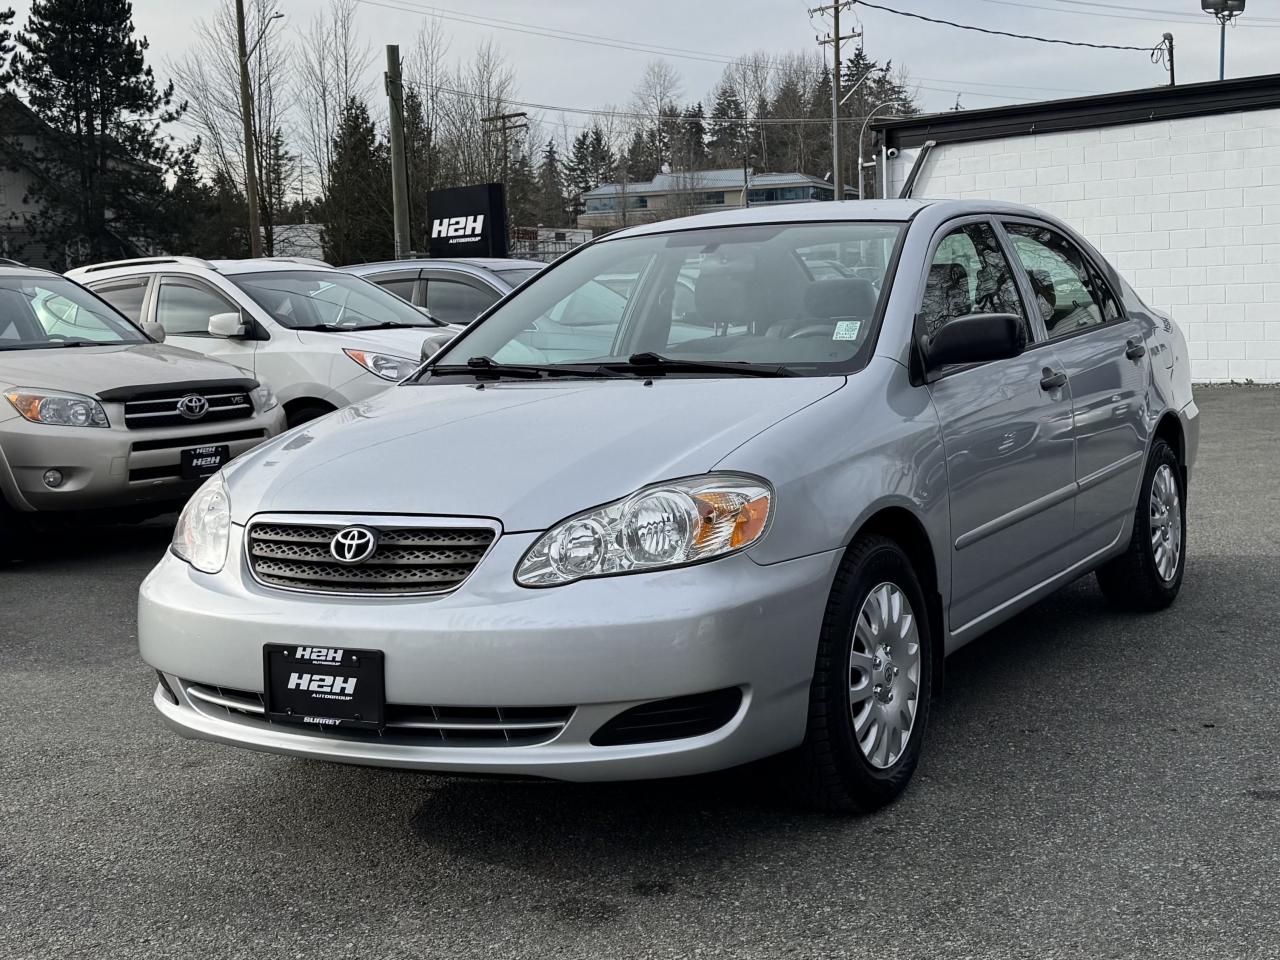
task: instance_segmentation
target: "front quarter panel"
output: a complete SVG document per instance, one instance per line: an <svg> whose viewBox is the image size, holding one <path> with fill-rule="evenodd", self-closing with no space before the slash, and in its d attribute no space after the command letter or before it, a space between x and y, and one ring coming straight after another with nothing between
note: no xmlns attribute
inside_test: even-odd
<svg viewBox="0 0 1280 960"><path fill-rule="evenodd" d="M922 523L933 547L939 584L944 597L949 579L949 524L945 460L937 418L926 389L912 386L906 368L893 360L876 356L865 369L851 376L846 387L805 408L748 441L717 464L717 469L747 472L767 478L775 488L774 514L766 536L749 554L757 563L770 564L846 546L866 520L886 506L907 509Z"/></svg>

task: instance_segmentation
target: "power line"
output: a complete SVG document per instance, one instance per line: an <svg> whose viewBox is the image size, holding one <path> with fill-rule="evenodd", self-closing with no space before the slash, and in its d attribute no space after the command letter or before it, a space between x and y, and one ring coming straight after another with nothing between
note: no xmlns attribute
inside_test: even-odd
<svg viewBox="0 0 1280 960"><path fill-rule="evenodd" d="M862 0L854 0L857 5L879 10L901 16L950 27L992 35L1028 40L1045 43L1109 50L1134 51L1149 53L1154 48L1125 45L1118 45L1050 38L1027 34L1021 34L960 23L888 7Z"/></svg>
<svg viewBox="0 0 1280 960"><path fill-rule="evenodd" d="M1095 0L1051 0L1056 3L1108 11L1093 14L1097 16L1146 22L1215 26L1213 19L1204 16L1178 11L1165 11L1154 8L1126 6L1122 8ZM1029 9L1035 9L1069 15L1072 11L1013 0L981 0L984 2ZM1280 27L1280 19L1251 15L1240 23L1245 26ZM1152 17L1139 17L1120 10L1156 15Z"/></svg>

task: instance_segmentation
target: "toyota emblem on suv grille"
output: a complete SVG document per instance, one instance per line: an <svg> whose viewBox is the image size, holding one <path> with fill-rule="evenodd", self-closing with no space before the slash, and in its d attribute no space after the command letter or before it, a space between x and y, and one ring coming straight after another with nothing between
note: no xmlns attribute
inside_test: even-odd
<svg viewBox="0 0 1280 960"><path fill-rule="evenodd" d="M329 547L331 555L340 563L352 565L359 564L369 559L377 548L378 538L376 532L366 527L358 526L350 526L339 531L333 536Z"/></svg>
<svg viewBox="0 0 1280 960"><path fill-rule="evenodd" d="M181 398L177 403L177 411L182 417L192 420L200 419L208 412L209 404L206 398L197 394L191 394Z"/></svg>

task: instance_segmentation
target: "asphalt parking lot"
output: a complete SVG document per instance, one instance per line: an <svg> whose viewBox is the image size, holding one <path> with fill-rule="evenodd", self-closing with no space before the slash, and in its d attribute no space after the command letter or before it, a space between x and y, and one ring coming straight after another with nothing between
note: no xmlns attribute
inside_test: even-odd
<svg viewBox="0 0 1280 960"><path fill-rule="evenodd" d="M0 571L0 958L33 957L448 957L1273 957L1280 953L1280 720L1275 681L1280 661L1280 389L1201 389L1204 437L1191 493L1190 559L1181 601L1162 615L1132 618L1109 610L1089 577L953 657L921 768L905 798L877 816L845 821L789 808L757 768L679 782L592 786L445 779L275 757L180 739L164 730L149 704L154 677L135 654L134 599L138 583L168 541L165 524L72 531L50 538L32 562Z"/></svg>

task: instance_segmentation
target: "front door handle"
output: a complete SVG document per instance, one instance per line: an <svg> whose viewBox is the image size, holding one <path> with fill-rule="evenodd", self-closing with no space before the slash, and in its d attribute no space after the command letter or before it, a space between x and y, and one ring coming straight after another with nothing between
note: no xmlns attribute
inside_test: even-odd
<svg viewBox="0 0 1280 960"><path fill-rule="evenodd" d="M1066 385L1068 381L1068 377L1066 373L1062 371L1054 371L1046 366L1042 371L1042 377L1040 384L1043 390L1050 391L1060 388Z"/></svg>
<svg viewBox="0 0 1280 960"><path fill-rule="evenodd" d="M1146 347L1141 343L1135 340L1131 339L1127 341L1127 348L1125 354L1128 359L1136 361L1142 358L1146 353Z"/></svg>

